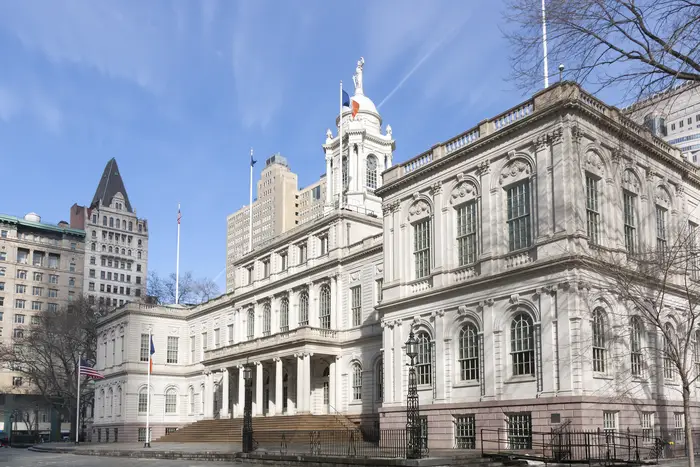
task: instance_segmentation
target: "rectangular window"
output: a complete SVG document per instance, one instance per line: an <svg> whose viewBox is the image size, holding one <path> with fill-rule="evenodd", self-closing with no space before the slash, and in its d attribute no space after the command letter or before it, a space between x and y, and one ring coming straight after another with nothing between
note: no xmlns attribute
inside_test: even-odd
<svg viewBox="0 0 700 467"><path fill-rule="evenodd" d="M58 290L56 289L48 289L48 297L53 298L59 297L58 296Z"/></svg>
<svg viewBox="0 0 700 467"><path fill-rule="evenodd" d="M24 324L25 322L25 315L21 314L15 314L14 317L14 323L17 324Z"/></svg>
<svg viewBox="0 0 700 467"><path fill-rule="evenodd" d="M477 204L475 200L457 207L457 237L459 265L462 266L474 263L477 258Z"/></svg>
<svg viewBox="0 0 700 467"><path fill-rule="evenodd" d="M24 264L28 264L29 250L18 248L17 255L17 263Z"/></svg>
<svg viewBox="0 0 700 467"><path fill-rule="evenodd" d="M280 256L281 271L286 271L288 267L288 257L287 252L282 252L279 254Z"/></svg>
<svg viewBox="0 0 700 467"><path fill-rule="evenodd" d="M215 330L214 328L214 347L216 348L220 347L220 328L216 328Z"/></svg>
<svg viewBox="0 0 700 467"><path fill-rule="evenodd" d="M58 275L50 274L49 277L49 283L56 284L58 284Z"/></svg>
<svg viewBox="0 0 700 467"><path fill-rule="evenodd" d="M32 295L35 296L42 296L43 294L43 289L42 287L38 287L34 286L36 287L32 287Z"/></svg>
<svg viewBox="0 0 700 467"><path fill-rule="evenodd" d="M14 387L18 387L22 386L23 382L23 377L13 376L12 380L12 384Z"/></svg>
<svg viewBox="0 0 700 467"><path fill-rule="evenodd" d="M667 245L667 233L666 218L667 210L659 206L656 206L656 225L657 247L657 254L663 256L665 253Z"/></svg>
<svg viewBox="0 0 700 467"><path fill-rule="evenodd" d="M530 202L530 185L529 181L525 181L509 188L507 192L507 220L509 236L509 251L515 251L529 247L531 243Z"/></svg>
<svg viewBox="0 0 700 467"><path fill-rule="evenodd" d="M6 230L1 230L0 233L0 237L3 238L7 238L8 234L8 231Z"/></svg>
<svg viewBox="0 0 700 467"><path fill-rule="evenodd" d="M682 412L680 413L674 413L674 438L677 443L685 443L685 420L684 413Z"/></svg>
<svg viewBox="0 0 700 467"><path fill-rule="evenodd" d="M603 426L604 432L609 433L613 433L617 431L618 423L618 411L603 411Z"/></svg>
<svg viewBox="0 0 700 467"><path fill-rule="evenodd" d="M650 442L654 440L654 412L643 412L642 414L641 421L643 441Z"/></svg>
<svg viewBox="0 0 700 467"><path fill-rule="evenodd" d="M377 303L381 303L383 299L383 278L381 278L376 280L376 291Z"/></svg>
<svg viewBox="0 0 700 467"><path fill-rule="evenodd" d="M532 449L532 424L531 413L527 412L528 413L519 413L509 414L507 423L508 439L508 448L514 450L519 450Z"/></svg>
<svg viewBox="0 0 700 467"><path fill-rule="evenodd" d="M355 286L350 289L351 295L351 306L352 326L359 326L361 323L362 314L361 309L361 286Z"/></svg>
<svg viewBox="0 0 700 467"><path fill-rule="evenodd" d="M27 271L25 270L17 270L16 277L19 279L27 279Z"/></svg>
<svg viewBox="0 0 700 467"><path fill-rule="evenodd" d="M624 222L625 248L629 254L634 254L636 251L637 238L636 231L636 196L630 192L625 190L623 194Z"/></svg>
<svg viewBox="0 0 700 467"><path fill-rule="evenodd" d="M168 336L167 343L167 357L166 362L172 364L177 364L178 362L179 345L179 341L178 337L172 336Z"/></svg>
<svg viewBox="0 0 700 467"><path fill-rule="evenodd" d="M34 272L33 275L33 280L36 281L41 282L43 279L43 274L38 272Z"/></svg>
<svg viewBox="0 0 700 467"><path fill-rule="evenodd" d="M455 449L476 449L476 432L475 415L458 415L454 417L455 443Z"/></svg>
<svg viewBox="0 0 700 467"><path fill-rule="evenodd" d="M190 336L190 364L194 364L196 361L196 337L194 336Z"/></svg>
<svg viewBox="0 0 700 467"><path fill-rule="evenodd" d="M60 259L60 255L54 254L49 254L48 259L48 266L49 268L58 269L59 267Z"/></svg>
<svg viewBox="0 0 700 467"><path fill-rule="evenodd" d="M33 301L32 303L32 307L31 309L35 311L41 311L42 307L42 302L37 301Z"/></svg>
<svg viewBox="0 0 700 467"><path fill-rule="evenodd" d="M208 336L206 332L205 332L201 334L202 344L202 360L204 360L205 352L207 350L208 346Z"/></svg>
<svg viewBox="0 0 700 467"><path fill-rule="evenodd" d="M48 306L48 311L51 312L57 312L58 310L58 304L54 303L49 303Z"/></svg>
<svg viewBox="0 0 700 467"><path fill-rule="evenodd" d="M254 267L255 266L251 265L247 267L246 266L247 274L247 285L251 285L253 284L254 276Z"/></svg>
<svg viewBox="0 0 700 467"><path fill-rule="evenodd" d="M320 247L320 255L322 256L328 254L328 236L329 235L325 234L319 237Z"/></svg>
<svg viewBox="0 0 700 467"><path fill-rule="evenodd" d="M585 178L586 186L586 202L587 224L587 231L590 244L599 245L600 210L599 212L599 193L598 189L599 185L599 180L587 173Z"/></svg>
<svg viewBox="0 0 700 467"><path fill-rule="evenodd" d="M5 252L0 252L0 261L6 261L7 259L7 253Z"/></svg>
<svg viewBox="0 0 700 467"><path fill-rule="evenodd" d="M424 219L414 225L414 250L415 272L415 278L417 279L428 276L430 274L431 250L431 226L430 219Z"/></svg>
<svg viewBox="0 0 700 467"><path fill-rule="evenodd" d="M298 245L299 255L299 264L303 264L306 263L307 259L307 245L306 243L302 243Z"/></svg>
<svg viewBox="0 0 700 467"><path fill-rule="evenodd" d="M71 272L75 272L76 268L76 263L71 262L70 264L69 262L69 271Z"/></svg>
<svg viewBox="0 0 700 467"><path fill-rule="evenodd" d="M234 331L234 326L233 324L229 324L227 325L228 343L231 344L234 342L234 335L233 337Z"/></svg>
<svg viewBox="0 0 700 467"><path fill-rule="evenodd" d="M140 362L148 362L149 360L150 345L149 338L149 334L143 334L142 332L140 340Z"/></svg>
<svg viewBox="0 0 700 467"><path fill-rule="evenodd" d="M15 302L15 308L22 309L26 308L25 307L26 301L21 299L16 299Z"/></svg>
<svg viewBox="0 0 700 467"><path fill-rule="evenodd" d="M138 413L146 413L148 409L148 396L146 392L140 392L138 395ZM140 432L139 435L140 437Z"/></svg>
<svg viewBox="0 0 700 467"><path fill-rule="evenodd" d="M18 294L22 294L26 293L26 285L18 284L16 284L15 292Z"/></svg>
<svg viewBox="0 0 700 467"><path fill-rule="evenodd" d="M21 329L14 329L13 332L13 337L16 338L20 339L23 338L23 330Z"/></svg>
<svg viewBox="0 0 700 467"><path fill-rule="evenodd" d="M263 277L267 279L270 275L270 259L268 258L263 260L262 259L263 273Z"/></svg>

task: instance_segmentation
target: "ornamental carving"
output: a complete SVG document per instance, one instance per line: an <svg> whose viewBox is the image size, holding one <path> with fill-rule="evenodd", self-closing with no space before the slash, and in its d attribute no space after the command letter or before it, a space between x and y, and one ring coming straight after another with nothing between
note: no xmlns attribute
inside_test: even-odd
<svg viewBox="0 0 700 467"><path fill-rule="evenodd" d="M604 164L602 159L599 154L594 151L588 151L584 157L584 165L585 169L589 171L597 174L602 175L604 171Z"/></svg>
<svg viewBox="0 0 700 467"><path fill-rule="evenodd" d="M576 143L580 143L581 140L583 136L583 133L581 129L578 125L575 125L571 127L571 132L572 140Z"/></svg>
<svg viewBox="0 0 700 467"><path fill-rule="evenodd" d="M478 196L477 188L473 182L469 181L465 181L460 183L453 188L450 195L450 203L454 205L460 203L465 202Z"/></svg>
<svg viewBox="0 0 700 467"><path fill-rule="evenodd" d="M648 182L652 182L657 175L653 170L654 169L647 169L646 172L646 179Z"/></svg>
<svg viewBox="0 0 700 467"><path fill-rule="evenodd" d="M486 161L482 161L478 166L477 171L477 175L482 176L486 175L491 172L490 171L490 163L488 160L484 160Z"/></svg>
<svg viewBox="0 0 700 467"><path fill-rule="evenodd" d="M516 294L512 294L509 298L510 303L515 305L519 304L520 300L520 298L519 294L515 293Z"/></svg>
<svg viewBox="0 0 700 467"><path fill-rule="evenodd" d="M559 127L555 129L552 132L547 135L549 140L550 144L553 145L561 143L563 135L563 127Z"/></svg>
<svg viewBox="0 0 700 467"><path fill-rule="evenodd" d="M547 136L543 134L536 137L533 143L537 151L544 149L547 144Z"/></svg>
<svg viewBox="0 0 700 467"><path fill-rule="evenodd" d="M382 208L383 216L386 217L390 215L393 211L391 203L384 203L383 205L382 203Z"/></svg>
<svg viewBox="0 0 700 467"><path fill-rule="evenodd" d="M409 209L409 214L408 218L409 222L410 222L432 215L432 210L430 205L425 199L419 199L413 203Z"/></svg>
<svg viewBox="0 0 700 467"><path fill-rule="evenodd" d="M684 194L685 188L684 190L684 185L680 184L677 184L676 187L676 196L678 197L682 197Z"/></svg>
<svg viewBox="0 0 700 467"><path fill-rule="evenodd" d="M655 198L655 202L660 205L667 207L671 206L671 198L669 193L666 188L660 185L656 189Z"/></svg>
<svg viewBox="0 0 700 467"><path fill-rule="evenodd" d="M357 281L360 279L360 271L356 271L351 273L350 274L350 279L352 282Z"/></svg>
<svg viewBox="0 0 700 467"><path fill-rule="evenodd" d="M434 196L442 192L442 186L440 182L435 182L431 187L431 194Z"/></svg>
<svg viewBox="0 0 700 467"><path fill-rule="evenodd" d="M523 176L529 176L532 172L532 168L530 165L530 163L522 159L517 159L504 167L501 172L500 179L501 184L509 178L517 179Z"/></svg>
<svg viewBox="0 0 700 467"><path fill-rule="evenodd" d="M641 182L633 171L629 169L625 169L622 175L622 182L624 188L635 193L639 193L641 185Z"/></svg>

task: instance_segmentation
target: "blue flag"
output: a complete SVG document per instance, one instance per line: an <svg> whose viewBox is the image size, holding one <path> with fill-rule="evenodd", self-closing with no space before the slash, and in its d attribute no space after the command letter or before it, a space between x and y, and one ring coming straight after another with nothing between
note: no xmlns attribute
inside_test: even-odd
<svg viewBox="0 0 700 467"><path fill-rule="evenodd" d="M253 167L256 163L257 161L253 159L253 155L251 153L250 160L250 166Z"/></svg>
<svg viewBox="0 0 700 467"><path fill-rule="evenodd" d="M350 102L350 98L347 92L343 90L342 93L342 106L345 107L349 107L351 106Z"/></svg>

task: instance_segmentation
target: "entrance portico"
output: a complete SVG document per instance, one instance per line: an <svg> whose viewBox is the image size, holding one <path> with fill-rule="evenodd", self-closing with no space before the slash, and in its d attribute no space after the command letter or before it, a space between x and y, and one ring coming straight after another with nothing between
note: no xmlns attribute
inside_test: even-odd
<svg viewBox="0 0 700 467"><path fill-rule="evenodd" d="M208 399L213 406L209 417L214 416L214 410L218 409L217 418L236 418L243 417L245 390L243 371L244 366L249 365L252 371L252 412L254 417L267 416L305 414L326 414L337 412L336 401L339 400L340 380L336 355L316 354L309 352L298 352L290 355L276 356L247 363L237 362L230 366L225 366L210 373L217 381L216 390L220 391L216 398L210 396Z"/></svg>

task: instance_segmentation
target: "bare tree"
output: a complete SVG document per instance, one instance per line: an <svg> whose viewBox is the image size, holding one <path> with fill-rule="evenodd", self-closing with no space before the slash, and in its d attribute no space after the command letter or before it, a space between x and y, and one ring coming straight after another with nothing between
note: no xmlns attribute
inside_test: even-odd
<svg viewBox="0 0 700 467"><path fill-rule="evenodd" d="M545 0L546 6L548 61L550 65L565 64L567 79L600 87L619 86L632 98L636 99L671 88L679 81L700 82L700 3L691 0ZM504 16L511 25L505 33L512 47L513 78L527 89L539 87L543 76L542 0L507 0Z"/></svg>
<svg viewBox="0 0 700 467"><path fill-rule="evenodd" d="M180 275L179 280L179 287L177 290L178 298L177 303L184 304L196 304L204 302L220 294L219 289L213 280L207 278L195 279L192 273L188 271ZM161 304L172 304L176 302L175 298L176 292L176 275L173 273L166 278L160 276L154 271L150 271L148 281L148 295L154 297Z"/></svg>
<svg viewBox="0 0 700 467"><path fill-rule="evenodd" d="M627 387L631 399L639 398L640 384L632 381L645 374L652 381L657 390L646 392L647 397L652 392L662 393L679 387L665 384L668 380L679 382L684 412L686 446L690 466L694 467L694 450L692 432L691 399L694 384L700 375L700 273L697 246L696 227L686 222L678 225L674 230L677 234L667 240L659 239L655 248L631 254L626 251L597 249L597 254L585 261L586 270L590 272L591 283L619 301L615 341L624 348L625 364L619 365L616 384ZM644 335L654 336L651 342L644 342ZM621 332L623 328L629 329L629 333Z"/></svg>
<svg viewBox="0 0 700 467"><path fill-rule="evenodd" d="M7 388L13 393L28 393L40 396L70 420L74 430L77 393L77 366L80 358L90 361L95 361L98 312L83 296L57 311L44 311L34 317L30 326L23 329L17 328L11 342L0 344L0 363L11 368L24 377L20 387ZM88 378L82 378L81 383L81 405L88 406L92 403L93 392Z"/></svg>

